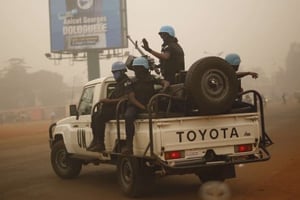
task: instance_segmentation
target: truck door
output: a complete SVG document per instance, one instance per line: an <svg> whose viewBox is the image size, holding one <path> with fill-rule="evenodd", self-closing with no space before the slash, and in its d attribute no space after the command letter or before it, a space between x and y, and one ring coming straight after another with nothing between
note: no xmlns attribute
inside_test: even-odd
<svg viewBox="0 0 300 200"><path fill-rule="evenodd" d="M94 99L94 95L95 85L94 85L84 88L84 89L78 105L78 119L73 122L72 127L72 131L71 135L72 139L72 146L76 153L77 152L85 152L87 147L88 147L93 138L90 123L91 125L91 115Z"/></svg>

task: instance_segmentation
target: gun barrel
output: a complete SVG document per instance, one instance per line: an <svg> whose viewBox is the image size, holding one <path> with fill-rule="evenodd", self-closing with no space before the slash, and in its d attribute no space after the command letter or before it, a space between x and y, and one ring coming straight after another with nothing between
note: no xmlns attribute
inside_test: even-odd
<svg viewBox="0 0 300 200"><path fill-rule="evenodd" d="M142 56L145 56L145 53L141 50L137 44L137 42L134 42L130 36L128 34L127 37L132 44L134 45L135 49L137 49Z"/></svg>

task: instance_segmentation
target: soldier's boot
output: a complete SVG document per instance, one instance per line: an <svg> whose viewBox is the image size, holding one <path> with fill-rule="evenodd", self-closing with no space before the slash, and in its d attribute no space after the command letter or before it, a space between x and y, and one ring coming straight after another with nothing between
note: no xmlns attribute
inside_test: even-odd
<svg viewBox="0 0 300 200"><path fill-rule="evenodd" d="M97 141L95 145L89 149L89 151L98 152L104 152L105 150L104 137L104 133L101 133L97 139Z"/></svg>
<svg viewBox="0 0 300 200"><path fill-rule="evenodd" d="M122 149L121 153L125 155L133 155L133 136L132 138L130 137L126 139L126 144Z"/></svg>
<svg viewBox="0 0 300 200"><path fill-rule="evenodd" d="M90 144L87 148L88 151L92 151L90 150L92 149L98 144L99 140L97 135L93 134L93 139Z"/></svg>

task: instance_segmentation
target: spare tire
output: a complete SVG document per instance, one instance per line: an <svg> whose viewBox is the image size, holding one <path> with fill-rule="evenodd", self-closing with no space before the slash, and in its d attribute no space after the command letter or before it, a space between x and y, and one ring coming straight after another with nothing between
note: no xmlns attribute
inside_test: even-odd
<svg viewBox="0 0 300 200"><path fill-rule="evenodd" d="M232 66L223 59L219 57L212 56L200 59L193 64L189 69L186 75L185 84L187 91L188 97L188 101L195 105L199 111L200 114L216 114L225 113L229 111L237 95L238 91L238 82L235 71L233 70Z"/></svg>

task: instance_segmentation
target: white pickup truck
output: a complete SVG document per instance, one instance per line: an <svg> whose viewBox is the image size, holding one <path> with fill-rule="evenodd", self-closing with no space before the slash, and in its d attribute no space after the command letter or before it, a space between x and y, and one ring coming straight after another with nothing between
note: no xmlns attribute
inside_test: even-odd
<svg viewBox="0 0 300 200"><path fill-rule="evenodd" d="M78 106L70 105L70 117L64 118L50 126L49 133L52 167L58 176L65 179L73 178L79 175L82 165L91 163L96 164L103 163L117 165L118 180L122 191L129 196L138 196L144 193L147 186L156 175L193 174L198 176L201 181L222 180L235 177L235 164L265 161L271 158L267 148L272 142L265 131L262 99L257 91L247 91L242 94L253 94L253 105L232 108L237 98L236 75L228 64L223 59L216 57L208 57L199 60L186 72L182 83L172 85L169 92L163 94L159 93L152 97L148 105L148 113L142 113L135 122L136 130L134 141L134 156L121 155L121 149L125 142L125 126L121 111L124 110L124 102L118 102L116 120L111 120L106 124L105 141L106 153L91 152L86 150L92 140L91 115L97 108L99 100L108 96L114 88L115 82L112 77L105 77L88 82L84 87Z"/></svg>

